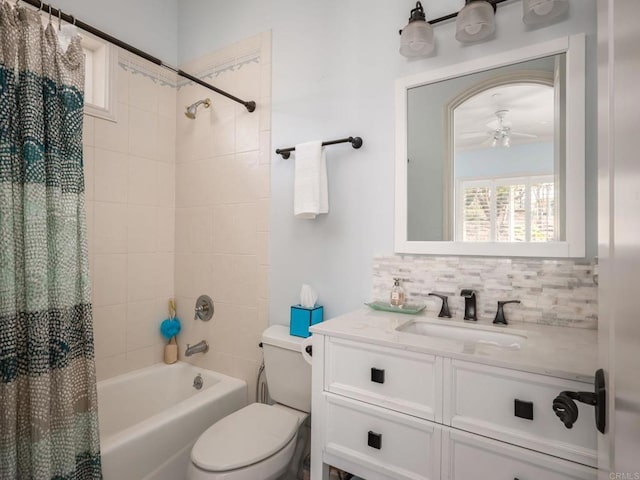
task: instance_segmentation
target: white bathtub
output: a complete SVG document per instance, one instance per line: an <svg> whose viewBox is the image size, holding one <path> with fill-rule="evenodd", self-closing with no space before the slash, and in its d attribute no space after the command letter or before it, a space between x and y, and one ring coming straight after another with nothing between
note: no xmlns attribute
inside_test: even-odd
<svg viewBox="0 0 640 480"><path fill-rule="evenodd" d="M247 401L247 387L244 381L182 362L171 365L159 364L103 381L98 382L99 418L103 472L105 480L181 480L185 478L191 448L201 433L216 421L245 406ZM196 374L202 374L203 386L199 391L192 386Z"/></svg>

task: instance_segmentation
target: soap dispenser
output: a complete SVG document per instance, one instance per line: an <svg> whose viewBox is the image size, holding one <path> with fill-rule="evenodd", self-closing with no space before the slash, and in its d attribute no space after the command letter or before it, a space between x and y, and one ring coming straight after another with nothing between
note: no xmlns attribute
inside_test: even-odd
<svg viewBox="0 0 640 480"><path fill-rule="evenodd" d="M390 305L394 307L401 308L405 305L405 293L403 289L400 284L400 278L394 278L394 284L391 290L390 299Z"/></svg>

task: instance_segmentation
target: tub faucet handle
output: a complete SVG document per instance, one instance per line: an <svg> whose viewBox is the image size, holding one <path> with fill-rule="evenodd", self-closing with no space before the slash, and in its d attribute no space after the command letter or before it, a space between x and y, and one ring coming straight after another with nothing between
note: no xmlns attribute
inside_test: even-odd
<svg viewBox="0 0 640 480"><path fill-rule="evenodd" d="M214 307L212 299L206 295L202 295L196 300L196 305L194 309L195 314L194 316L194 320L198 320L207 321L211 319L214 313Z"/></svg>
<svg viewBox="0 0 640 480"><path fill-rule="evenodd" d="M199 305L201 306L196 306L194 310L195 314L194 316L194 320L198 320L199 319L201 314L204 313L206 313L207 308L206 305Z"/></svg>

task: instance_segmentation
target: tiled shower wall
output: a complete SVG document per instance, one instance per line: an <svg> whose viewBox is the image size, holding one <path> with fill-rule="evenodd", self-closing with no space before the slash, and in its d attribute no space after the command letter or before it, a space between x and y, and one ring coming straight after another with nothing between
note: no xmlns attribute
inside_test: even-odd
<svg viewBox="0 0 640 480"><path fill-rule="evenodd" d="M262 356L259 344L262 332L268 325L268 227L270 187L270 144L271 46L270 33L253 37L190 63L182 68L241 98L256 100L258 109L251 114L242 106L192 83L179 84L177 110L176 192L176 234L175 281L178 315L182 321L183 331L179 337L181 359L187 343L194 344L206 338L211 348L207 354L197 354L185 360L197 365L246 380L249 388L249 401L253 400L255 393L255 380ZM214 299L215 313L210 322L193 321L196 297L206 293ZM184 117L185 106L208 97L212 100L211 108L200 107L195 121Z"/></svg>
<svg viewBox="0 0 640 480"><path fill-rule="evenodd" d="M462 319L464 310L464 300L460 295L461 289L473 289L477 291L478 312L479 320L486 322L494 321L498 301L519 300L523 303L504 307L509 322L529 322L541 324L597 329L597 284L593 277L597 272L597 265L586 261L463 257L443 257L400 255L375 257L373 263L373 300L388 301L394 277L400 277L407 296L407 303L426 304L428 312L437 315L441 304L441 299L428 296L429 291L448 295L452 316Z"/></svg>
<svg viewBox="0 0 640 480"><path fill-rule="evenodd" d="M102 379L159 362L162 357L163 340L159 333L159 324L167 315L167 299L173 295L174 286L175 133L176 99L175 80L165 79L159 68L121 51L117 68L117 122L85 116L84 126L86 203L90 262L93 285L94 327L97 375Z"/></svg>

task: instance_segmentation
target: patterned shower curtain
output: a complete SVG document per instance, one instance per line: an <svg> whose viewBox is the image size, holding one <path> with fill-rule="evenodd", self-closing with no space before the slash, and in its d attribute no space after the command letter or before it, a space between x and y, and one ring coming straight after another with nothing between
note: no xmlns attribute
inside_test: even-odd
<svg viewBox="0 0 640 480"><path fill-rule="evenodd" d="M90 286L84 206L84 184L82 160L82 141L84 60L79 38L73 41L65 53L61 50L53 24L43 29L38 13L15 7L3 1L0 5L0 480L101 479Z"/></svg>

